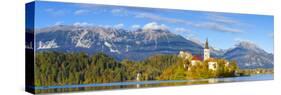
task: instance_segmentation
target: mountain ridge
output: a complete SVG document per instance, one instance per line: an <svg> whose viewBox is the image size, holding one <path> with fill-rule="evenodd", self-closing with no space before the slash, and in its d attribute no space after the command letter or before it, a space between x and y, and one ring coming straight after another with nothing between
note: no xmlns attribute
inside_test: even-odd
<svg viewBox="0 0 281 95"><path fill-rule="evenodd" d="M195 55L203 55L203 48L202 44L198 44L198 42L194 42L183 37L179 35L174 34L169 30L164 27L152 27L151 30L148 26L146 29L139 28L134 30L128 30L120 28L107 27L93 26L85 26L63 25L58 25L45 28L35 30L36 40L36 46L38 51L44 51L49 50L67 52L76 52L80 51L85 52L89 54L93 54L99 52L104 52L109 55L114 56L118 60L126 59L135 60L142 60L152 55L159 54L178 54L179 51L187 51ZM241 42L236 44L234 48L231 48L227 50L218 50L210 46L211 52L211 56L218 58L225 58L229 60L243 60L238 62L238 65L243 68L255 67L256 68L260 67L273 68L273 54L268 53L254 44L255 43ZM250 57L256 55L255 60ZM42 46L44 44L45 48Z"/></svg>

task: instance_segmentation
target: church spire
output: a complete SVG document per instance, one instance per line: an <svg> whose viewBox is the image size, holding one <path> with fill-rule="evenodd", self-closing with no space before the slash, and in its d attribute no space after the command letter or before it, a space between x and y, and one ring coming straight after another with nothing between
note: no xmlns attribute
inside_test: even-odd
<svg viewBox="0 0 281 95"><path fill-rule="evenodd" d="M208 39L207 37L205 44L205 49L209 49L208 43Z"/></svg>
<svg viewBox="0 0 281 95"><path fill-rule="evenodd" d="M204 49L204 60L206 60L210 58L210 52L208 44L208 39L207 37Z"/></svg>

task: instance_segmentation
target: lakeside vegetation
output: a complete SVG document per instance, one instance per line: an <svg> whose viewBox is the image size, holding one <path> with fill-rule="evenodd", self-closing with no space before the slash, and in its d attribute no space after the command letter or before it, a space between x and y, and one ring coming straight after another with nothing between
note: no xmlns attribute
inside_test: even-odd
<svg viewBox="0 0 281 95"><path fill-rule="evenodd" d="M159 79L162 80L176 80L195 79L202 79L211 78L230 77L235 77L235 71L239 69L235 61L231 61L229 64L229 66L226 66L226 60L222 59L216 59L211 61L217 62L218 66L219 67L215 70L211 70L208 68L208 64L209 60L205 61L200 61L195 65L188 64L190 63L190 60L187 60L179 59L178 63L174 64L172 67L165 70L163 72ZM183 64L185 64L188 66L185 68L183 68Z"/></svg>
<svg viewBox="0 0 281 95"><path fill-rule="evenodd" d="M65 85L70 84L81 84L100 83L119 82L132 81L136 81L136 77L139 72L141 74L140 79L141 81L150 80L178 80L197 79L208 78L227 77L231 77L235 76L235 72L238 68L235 61L231 61L228 67L224 66L226 61L227 60L221 59L215 59L218 64L219 68L216 70L209 70L208 68L207 61L198 62L198 64L194 66L190 64L190 59L186 60L176 55L155 55L148 58L142 61L132 61L125 59L120 62L117 61L113 58L106 55L102 53L98 53L92 56L89 56L85 53L70 53L48 52L40 52L36 53L35 74L35 86ZM183 66L186 65L186 67Z"/></svg>
<svg viewBox="0 0 281 95"><path fill-rule="evenodd" d="M238 73L242 75L243 76L253 75L260 74L273 74L274 73L274 69L272 68L258 68L254 69L244 69L238 70Z"/></svg>

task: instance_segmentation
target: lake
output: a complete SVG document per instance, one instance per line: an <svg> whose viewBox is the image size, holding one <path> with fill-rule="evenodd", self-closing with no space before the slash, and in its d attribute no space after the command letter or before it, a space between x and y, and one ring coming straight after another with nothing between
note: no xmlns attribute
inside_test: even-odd
<svg viewBox="0 0 281 95"><path fill-rule="evenodd" d="M96 90L106 90L113 89L132 88L140 88L151 87L170 86L183 85L202 84L207 84L220 83L233 82L252 81L271 80L275 79L274 78L273 74L257 74L259 75L243 76L238 77L220 78L201 79L193 80L169 80L161 81L157 80L149 81L129 82L120 82L106 83L86 84L72 85L52 86L37 86L33 88L38 92L42 93L59 92L77 91Z"/></svg>

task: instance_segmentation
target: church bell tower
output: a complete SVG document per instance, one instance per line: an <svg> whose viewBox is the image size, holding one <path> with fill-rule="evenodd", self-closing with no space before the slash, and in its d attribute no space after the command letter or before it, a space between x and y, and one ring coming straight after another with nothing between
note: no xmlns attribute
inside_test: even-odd
<svg viewBox="0 0 281 95"><path fill-rule="evenodd" d="M206 60L210 58L210 52L208 44L208 38L205 43L204 52L204 60Z"/></svg>

